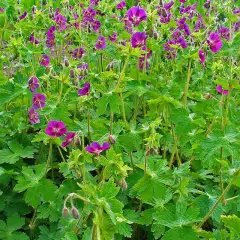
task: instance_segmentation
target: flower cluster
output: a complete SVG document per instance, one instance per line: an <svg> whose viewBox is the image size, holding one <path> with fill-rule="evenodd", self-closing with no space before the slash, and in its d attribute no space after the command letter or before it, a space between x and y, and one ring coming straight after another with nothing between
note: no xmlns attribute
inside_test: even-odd
<svg viewBox="0 0 240 240"><path fill-rule="evenodd" d="M48 30L46 34L47 39L46 40L46 46L49 48L53 47L55 44L55 34L56 28L55 26L51 26Z"/></svg>

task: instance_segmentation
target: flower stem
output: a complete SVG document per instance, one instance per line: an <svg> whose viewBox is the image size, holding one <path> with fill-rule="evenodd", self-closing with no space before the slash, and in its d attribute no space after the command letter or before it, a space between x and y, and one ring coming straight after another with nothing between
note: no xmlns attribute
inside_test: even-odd
<svg viewBox="0 0 240 240"><path fill-rule="evenodd" d="M225 189L219 197L215 204L214 205L207 214L204 218L202 222L199 224L198 228L201 228L203 225L208 219L211 215L218 205L222 200L225 196L231 187L233 182L238 175L240 171L240 169L238 169L234 174L231 180Z"/></svg>
<svg viewBox="0 0 240 240"><path fill-rule="evenodd" d="M48 168L51 162L52 156L52 142L50 139L49 146L49 152L47 162L45 173L45 177L48 171Z"/></svg>
<svg viewBox="0 0 240 240"><path fill-rule="evenodd" d="M188 70L187 81L185 86L184 97L183 95L184 104L184 108L187 108L187 98L188 94L189 86L190 81L192 72L191 69L191 58L188 63Z"/></svg>
<svg viewBox="0 0 240 240"><path fill-rule="evenodd" d="M130 155L131 164L133 169L133 171L135 171L135 167L133 159L133 155L131 151L129 155Z"/></svg>

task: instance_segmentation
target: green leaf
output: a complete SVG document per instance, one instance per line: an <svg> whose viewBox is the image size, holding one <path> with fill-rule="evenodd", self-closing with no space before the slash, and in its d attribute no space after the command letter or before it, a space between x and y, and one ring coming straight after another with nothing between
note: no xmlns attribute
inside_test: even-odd
<svg viewBox="0 0 240 240"><path fill-rule="evenodd" d="M183 227L179 228L175 228L170 230L165 233L162 239L163 240L174 240L178 239L191 240L196 240L198 239L196 234L192 228L190 227Z"/></svg>
<svg viewBox="0 0 240 240"><path fill-rule="evenodd" d="M14 140L12 141L8 143L9 147L9 149L6 149L0 150L0 164L5 163L13 164L17 162L20 158L33 158L35 152L38 150L31 146L24 147L16 141Z"/></svg>
<svg viewBox="0 0 240 240"><path fill-rule="evenodd" d="M186 204L183 202L179 202L175 205L171 204L167 204L166 206L158 208L153 216L157 223L166 226L170 228L173 228L185 226L189 224L192 224L200 219L198 217L199 213L199 209L195 207L191 207L187 208Z"/></svg>
<svg viewBox="0 0 240 240"><path fill-rule="evenodd" d="M14 190L18 192L22 192L26 190L25 199L26 203L36 208L40 203L41 201L45 202L50 201L54 201L55 197L55 192L57 188L51 180L43 178L45 175L46 168L45 164L40 164L42 165L37 165L35 169L35 174L32 169L28 167L23 167L22 174L23 172L23 176L18 177L18 183L15 185Z"/></svg>
<svg viewBox="0 0 240 240"><path fill-rule="evenodd" d="M221 219L225 226L229 229L230 229L231 233L232 233L236 236L240 236L240 218L239 218L235 215L223 216L225 215L221 216Z"/></svg>
<svg viewBox="0 0 240 240"><path fill-rule="evenodd" d="M126 223L121 223L117 224L116 228L118 233L124 236L125 237L126 237L130 238L132 235L132 229L130 225Z"/></svg>
<svg viewBox="0 0 240 240"><path fill-rule="evenodd" d="M119 136L118 140L120 145L128 152L132 152L140 148L141 141L142 141L140 136L136 133L132 132L128 133L126 133L120 136Z"/></svg>
<svg viewBox="0 0 240 240"><path fill-rule="evenodd" d="M25 233L21 232L17 232L17 230L21 229L25 223L25 222L24 218L22 218L15 214L16 215L9 216L6 223L2 220L0 220L0 237L1 239L12 240L16 240L20 239L27 240L29 239Z"/></svg>

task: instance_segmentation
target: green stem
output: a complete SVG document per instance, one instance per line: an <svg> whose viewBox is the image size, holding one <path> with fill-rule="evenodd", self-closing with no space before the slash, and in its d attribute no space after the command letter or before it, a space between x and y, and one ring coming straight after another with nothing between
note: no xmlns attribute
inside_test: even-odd
<svg viewBox="0 0 240 240"><path fill-rule="evenodd" d="M115 88L116 91L119 87L121 83L123 77L125 73L126 68L128 64L130 58L130 54L128 54L127 58L124 65L119 77L117 84Z"/></svg>
<svg viewBox="0 0 240 240"><path fill-rule="evenodd" d="M202 222L199 224L198 228L201 228L203 225L208 219L211 215L218 205L222 200L225 196L231 187L233 182L238 175L240 171L240 169L238 169L234 174L231 180L225 189L219 197L215 204L214 205L207 214L204 218Z"/></svg>
<svg viewBox="0 0 240 240"><path fill-rule="evenodd" d="M58 150L63 161L66 162L66 161L59 146L57 146Z"/></svg>
<svg viewBox="0 0 240 240"><path fill-rule="evenodd" d="M45 173L45 177L48 171L48 168L51 162L52 156L52 142L50 139L49 146L49 152L47 162Z"/></svg>
<svg viewBox="0 0 240 240"><path fill-rule="evenodd" d="M129 155L130 155L131 164L133 169L134 172L135 170L135 165L134 164L132 152L131 151Z"/></svg>
<svg viewBox="0 0 240 240"><path fill-rule="evenodd" d="M189 85L191 77L191 72L192 74L191 67L191 60L190 58L188 65L188 70L187 81L185 86L184 97L183 95L184 104L184 108L187 108L187 99L189 87Z"/></svg>

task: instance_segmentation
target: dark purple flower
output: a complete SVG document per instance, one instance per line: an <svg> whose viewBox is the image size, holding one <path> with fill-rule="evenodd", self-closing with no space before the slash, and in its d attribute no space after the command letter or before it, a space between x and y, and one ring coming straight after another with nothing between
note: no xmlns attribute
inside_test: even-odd
<svg viewBox="0 0 240 240"><path fill-rule="evenodd" d="M5 8L0 7L0 12L5 12Z"/></svg>
<svg viewBox="0 0 240 240"><path fill-rule="evenodd" d="M230 40L230 29L225 27L221 27L219 31L220 36L225 39L228 40Z"/></svg>
<svg viewBox="0 0 240 240"><path fill-rule="evenodd" d="M112 42L116 42L117 38L117 33L116 32L112 32L114 33L110 36L108 36L108 39Z"/></svg>
<svg viewBox="0 0 240 240"><path fill-rule="evenodd" d="M100 21L96 20L95 20L91 22L92 29L95 31L97 31L101 26L101 25Z"/></svg>
<svg viewBox="0 0 240 240"><path fill-rule="evenodd" d="M142 57L140 57L138 61L138 68L141 70L148 69L149 68L149 64L148 59L144 56Z"/></svg>
<svg viewBox="0 0 240 240"><path fill-rule="evenodd" d="M28 112L28 114L29 120L32 125L39 123L40 123L39 115L32 107Z"/></svg>
<svg viewBox="0 0 240 240"><path fill-rule="evenodd" d="M38 44L39 42L36 38L35 40L34 34L31 34L29 39L30 41L31 42L35 44Z"/></svg>
<svg viewBox="0 0 240 240"><path fill-rule="evenodd" d="M205 66L206 56L206 52L203 51L205 50L200 49L198 52L199 57L202 65Z"/></svg>
<svg viewBox="0 0 240 240"><path fill-rule="evenodd" d="M116 9L121 10L126 7L126 3L127 2L124 1L120 2L118 5L117 3Z"/></svg>
<svg viewBox="0 0 240 240"><path fill-rule="evenodd" d="M97 6L100 0L90 0L90 2L93 6Z"/></svg>
<svg viewBox="0 0 240 240"><path fill-rule="evenodd" d="M40 62L40 65L43 66L47 67L48 66L50 62L50 58L45 54L44 55L43 53L42 58Z"/></svg>
<svg viewBox="0 0 240 240"><path fill-rule="evenodd" d="M70 132L68 133L67 134L65 140L62 144L62 147L66 147L71 144L74 139L74 138L76 134L75 132Z"/></svg>
<svg viewBox="0 0 240 240"><path fill-rule="evenodd" d="M89 82L85 82L84 85L84 87L79 89L78 90L78 95L80 96L89 95L90 91L89 93L90 87L90 83Z"/></svg>
<svg viewBox="0 0 240 240"><path fill-rule="evenodd" d="M171 46L174 45L177 43L175 41L171 40L168 41L168 42L164 44L164 49L167 51L175 51L175 49Z"/></svg>
<svg viewBox="0 0 240 240"><path fill-rule="evenodd" d="M180 0L178 1L184 4L186 1L187 0Z"/></svg>
<svg viewBox="0 0 240 240"><path fill-rule="evenodd" d="M222 86L221 85L217 85L216 87L216 91L224 95L228 95L228 90L224 90Z"/></svg>
<svg viewBox="0 0 240 240"><path fill-rule="evenodd" d="M106 41L105 37L101 36L99 36L95 46L96 46L96 49L100 50L105 48L106 46Z"/></svg>
<svg viewBox="0 0 240 240"><path fill-rule="evenodd" d="M142 8L134 6L135 7L130 8L127 12L128 20L131 21L134 26L138 26L142 21L147 19L147 16L145 10Z"/></svg>
<svg viewBox="0 0 240 240"><path fill-rule="evenodd" d="M206 0L206 1L203 6L205 7L203 8L209 9L210 8L211 0Z"/></svg>
<svg viewBox="0 0 240 240"><path fill-rule="evenodd" d="M203 23L203 19L201 14L199 14L198 17L197 21L195 25L195 32L197 32L201 29L204 29L205 28L205 24Z"/></svg>
<svg viewBox="0 0 240 240"><path fill-rule="evenodd" d="M214 53L218 51L222 48L222 42L218 34L213 32L211 34L210 32L209 39L208 37L207 42L209 46L211 51Z"/></svg>
<svg viewBox="0 0 240 240"><path fill-rule="evenodd" d="M133 48L142 47L144 47L146 43L147 36L145 32L137 32L133 34L131 39L131 43Z"/></svg>
<svg viewBox="0 0 240 240"><path fill-rule="evenodd" d="M82 13L84 21L85 20L91 21L95 18L96 14L96 11L92 8L88 7L87 9L84 9Z"/></svg>
<svg viewBox="0 0 240 240"><path fill-rule="evenodd" d="M97 142L92 142L91 145L86 147L86 151L90 153L95 154L97 156L99 156L101 152L102 152L109 149L110 147L109 143L108 142L104 142L102 145L102 146Z"/></svg>
<svg viewBox="0 0 240 240"><path fill-rule="evenodd" d="M29 78L28 83L28 87L31 92L35 92L38 87L39 89L38 78L34 76L33 76Z"/></svg>
<svg viewBox="0 0 240 240"><path fill-rule="evenodd" d="M240 9L236 9L238 10L233 10L233 14L236 14L240 16Z"/></svg>
<svg viewBox="0 0 240 240"><path fill-rule="evenodd" d="M55 20L59 27L59 30L62 31L66 29L67 28L66 24L67 20L62 14L57 14L53 19Z"/></svg>
<svg viewBox="0 0 240 240"><path fill-rule="evenodd" d="M73 52L72 57L75 59L81 59L84 53L84 49L82 48L77 48L79 49L75 49Z"/></svg>
<svg viewBox="0 0 240 240"><path fill-rule="evenodd" d="M165 10L160 10L162 11L158 11L158 15L160 16L160 22L166 24L170 22L171 18L171 16L172 16L170 12Z"/></svg>
<svg viewBox="0 0 240 240"><path fill-rule="evenodd" d="M174 1L170 1L169 3L164 4L164 8L167 10L170 10L173 5L174 5Z"/></svg>
<svg viewBox="0 0 240 240"><path fill-rule="evenodd" d="M37 93L33 95L32 102L32 107L35 109L43 108L44 107L46 103L45 104L46 98L43 94Z"/></svg>
<svg viewBox="0 0 240 240"><path fill-rule="evenodd" d="M176 42L184 49L187 48L187 44L184 38L183 37L179 37Z"/></svg>
<svg viewBox="0 0 240 240"><path fill-rule="evenodd" d="M239 22L233 23L233 27L235 33L236 32L240 30L240 20Z"/></svg>
<svg viewBox="0 0 240 240"><path fill-rule="evenodd" d="M27 15L27 14L26 10L19 18L21 20L25 19Z"/></svg>
<svg viewBox="0 0 240 240"><path fill-rule="evenodd" d="M53 120L51 121L49 121L48 124L47 128L45 130L46 134L52 137L59 137L67 133L67 128L65 126L64 122Z"/></svg>
<svg viewBox="0 0 240 240"><path fill-rule="evenodd" d="M55 30L56 30L55 26L51 26L48 30L46 34L47 38L46 42L46 46L49 48L53 47L55 44Z"/></svg>

